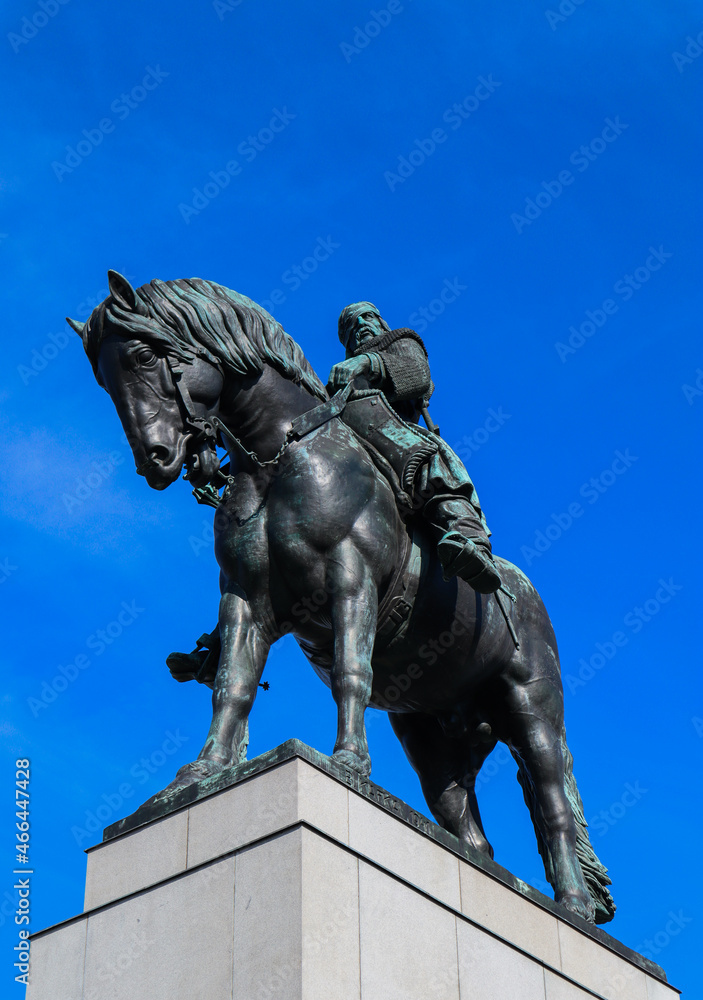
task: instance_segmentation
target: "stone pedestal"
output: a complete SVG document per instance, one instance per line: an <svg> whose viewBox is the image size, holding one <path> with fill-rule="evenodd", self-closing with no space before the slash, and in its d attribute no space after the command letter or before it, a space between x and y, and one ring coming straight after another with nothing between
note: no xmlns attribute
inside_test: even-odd
<svg viewBox="0 0 703 1000"><path fill-rule="evenodd" d="M386 792L295 740L185 792L167 816L145 808L107 829L103 843L89 850L84 913L33 936L28 1000L430 1000L590 1000L677 1000L660 968L559 907L497 865L462 848L457 840Z"/></svg>

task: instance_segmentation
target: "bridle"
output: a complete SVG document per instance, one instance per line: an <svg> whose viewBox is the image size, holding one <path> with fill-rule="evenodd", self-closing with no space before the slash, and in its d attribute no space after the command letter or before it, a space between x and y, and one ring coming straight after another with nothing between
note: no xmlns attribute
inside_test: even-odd
<svg viewBox="0 0 703 1000"><path fill-rule="evenodd" d="M220 431L225 441L225 447L228 452L227 441L231 442L258 466L262 468L277 463L290 442L292 434L287 435L281 448L274 458L267 460L261 460L256 453L246 448L217 415L209 418L197 417L187 385L183 377L183 371L178 361L167 355L166 360L171 373L175 395L184 414L184 429L190 432L194 445L199 446L202 442L216 451L217 433Z"/></svg>
<svg viewBox="0 0 703 1000"><path fill-rule="evenodd" d="M198 416L186 383L183 377L183 370L179 361L171 356L166 355L165 360L169 369L174 392L182 416L184 430L189 434L195 451L199 451L203 444L216 452L217 432L215 425L216 418L210 419ZM137 473L142 475L149 469L159 464L152 458L148 456L145 461L137 467Z"/></svg>
<svg viewBox="0 0 703 1000"><path fill-rule="evenodd" d="M194 444L198 447L202 442L216 451L217 437L217 432L215 428L215 418L209 419L197 415L186 383L183 377L183 370L179 361L166 354L166 361L170 371L175 395L181 409L184 421L184 429L190 433Z"/></svg>
<svg viewBox="0 0 703 1000"><path fill-rule="evenodd" d="M253 451L247 448L233 433L217 415L209 418L198 417L195 412L191 397L183 376L183 371L179 363L167 355L166 360L171 372L175 395L185 415L183 427L192 434L194 442L198 444L203 441L215 449L218 431L222 434L228 452L227 441L231 442L257 466L263 468L277 464L283 454L293 440L298 440L319 426L341 413L353 389L352 383L348 383L329 400L293 420L279 450L272 459L263 460Z"/></svg>

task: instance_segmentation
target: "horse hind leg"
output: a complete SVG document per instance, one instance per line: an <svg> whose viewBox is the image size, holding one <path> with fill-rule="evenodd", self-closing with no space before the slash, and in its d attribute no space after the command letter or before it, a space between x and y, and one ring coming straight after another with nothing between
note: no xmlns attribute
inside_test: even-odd
<svg viewBox="0 0 703 1000"><path fill-rule="evenodd" d="M566 793L564 757L561 740L561 726L545 720L543 704L537 711L528 707L525 698L510 718L510 745L519 769L518 778L531 814L547 878L554 890L556 901L590 922L594 922L596 914L595 904L584 878L577 851L577 833L573 810Z"/></svg>
<svg viewBox="0 0 703 1000"><path fill-rule="evenodd" d="M475 785L479 773L486 759L495 747L497 740L492 741L472 746L468 749L468 758L465 773L460 783L467 793L467 806L473 821L474 830L479 832L478 840L483 840L483 846L479 844L475 845L480 850L491 858L495 857L494 852L486 837L476 796Z"/></svg>
<svg viewBox="0 0 703 1000"><path fill-rule="evenodd" d="M588 825L585 819L583 805L573 772L573 757L567 745L565 727L561 728L561 744L565 776L564 780L565 792L573 812L576 829L576 852L588 888L595 905L595 923L600 924L612 920L616 909L614 901L608 888L612 883L605 867L596 855L588 834Z"/></svg>
<svg viewBox="0 0 703 1000"><path fill-rule="evenodd" d="M493 850L486 837L480 816L474 788L475 779L486 757L495 744L484 744L467 749L464 741L447 737L442 726L434 716L419 714L389 713L391 725L420 781L429 809L439 825L479 852L493 858Z"/></svg>

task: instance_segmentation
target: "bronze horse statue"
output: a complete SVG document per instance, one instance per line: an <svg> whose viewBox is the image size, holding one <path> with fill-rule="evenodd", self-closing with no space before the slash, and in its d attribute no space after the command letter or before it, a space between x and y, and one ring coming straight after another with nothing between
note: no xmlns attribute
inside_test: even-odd
<svg viewBox="0 0 703 1000"><path fill-rule="evenodd" d="M138 471L153 489L162 490L178 479L184 466L193 485L206 488L218 476L217 444L231 453L227 485L215 516L215 552L221 572L220 655L213 685L213 719L198 759L180 769L169 790L194 783L245 758L249 716L272 642L291 631L319 677L330 687L339 713L333 758L365 775L371 771L363 714L369 705L389 711L391 724L420 780L427 804L439 825L491 858L473 786L484 761L500 739L512 752L555 901L589 921L606 922L615 914L607 873L590 844L563 725L563 694L556 640L548 614L533 585L517 567L498 557L497 568L515 603L478 593L458 578L445 581L434 547L423 540L423 528L402 514L389 476L383 475L359 437L343 418L344 400L330 397L298 346L265 310L241 294L204 280L153 281L134 290L126 279L109 271L110 293L84 324L68 321L81 336L98 382L111 396L134 455ZM402 605L406 616L388 613Z"/></svg>

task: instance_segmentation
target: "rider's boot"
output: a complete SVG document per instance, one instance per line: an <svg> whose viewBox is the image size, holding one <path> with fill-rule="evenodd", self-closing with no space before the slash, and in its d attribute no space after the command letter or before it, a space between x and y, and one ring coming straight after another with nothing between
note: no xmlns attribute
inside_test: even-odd
<svg viewBox="0 0 703 1000"><path fill-rule="evenodd" d="M449 580L454 576L458 576L467 582L477 592L487 594L495 592L501 585L501 579L493 561L490 542L478 514L468 501L462 498L441 499L431 504L430 522L443 533L437 545L437 553L442 565L445 579Z"/></svg>
<svg viewBox="0 0 703 1000"><path fill-rule="evenodd" d="M167 658L166 662L172 675L177 681L182 682L194 679L211 687L216 672L220 649L219 627L217 625L211 634L204 634L197 640L196 649L189 653L173 652Z"/></svg>

